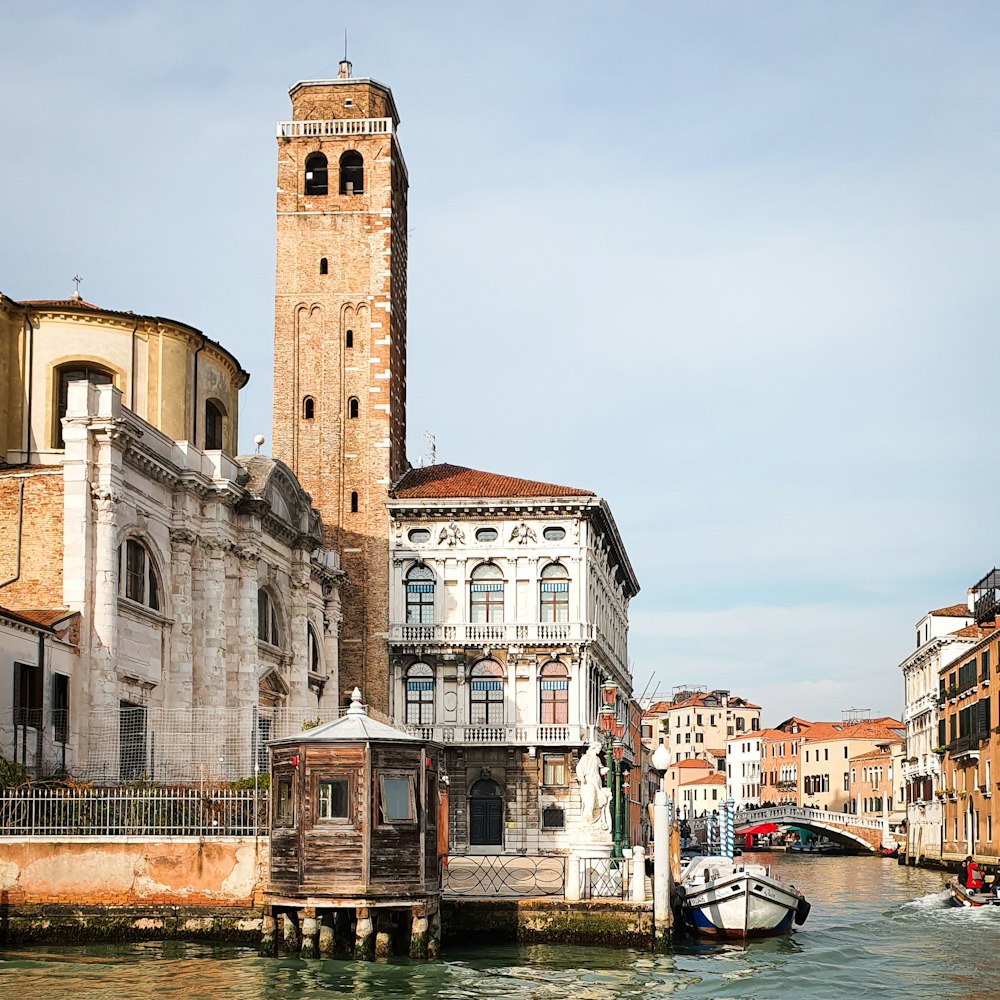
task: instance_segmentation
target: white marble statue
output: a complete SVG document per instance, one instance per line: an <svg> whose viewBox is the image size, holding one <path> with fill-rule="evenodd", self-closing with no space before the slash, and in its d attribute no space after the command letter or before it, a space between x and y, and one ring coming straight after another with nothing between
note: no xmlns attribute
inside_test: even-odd
<svg viewBox="0 0 1000 1000"><path fill-rule="evenodd" d="M602 778L607 772L607 767L602 765L600 755L602 747L599 741L592 742L587 751L581 758L576 767L576 775L580 788L581 811L580 816L581 829L588 834L602 839L610 834L610 823L608 813L611 791L602 783Z"/></svg>

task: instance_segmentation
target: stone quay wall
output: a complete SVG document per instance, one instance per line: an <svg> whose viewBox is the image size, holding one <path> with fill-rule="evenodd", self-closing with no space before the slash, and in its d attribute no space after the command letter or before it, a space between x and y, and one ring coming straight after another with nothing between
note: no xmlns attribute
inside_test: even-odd
<svg viewBox="0 0 1000 1000"><path fill-rule="evenodd" d="M118 907L139 906L256 908L262 906L267 877L267 838L237 837L204 839L195 837L151 838L145 837L101 838L77 837L4 837L0 843L0 905L11 907L50 905L85 907Z"/></svg>

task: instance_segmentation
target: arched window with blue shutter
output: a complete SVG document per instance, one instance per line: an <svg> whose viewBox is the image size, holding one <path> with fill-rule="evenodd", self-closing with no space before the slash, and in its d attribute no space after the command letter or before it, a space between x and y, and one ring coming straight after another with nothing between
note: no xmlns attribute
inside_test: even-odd
<svg viewBox="0 0 1000 1000"><path fill-rule="evenodd" d="M545 623L560 623L568 621L569 596L569 578L567 570L560 563L551 563L542 569L540 584L540 622Z"/></svg>
<svg viewBox="0 0 1000 1000"><path fill-rule="evenodd" d="M472 572L470 582L470 622L474 624L498 623L504 621L504 581L503 574L499 567L491 563L481 563Z"/></svg>
<svg viewBox="0 0 1000 1000"><path fill-rule="evenodd" d="M470 723L474 726L501 726L504 722L504 670L501 664L491 658L478 661L472 668L469 679L470 705Z"/></svg>
<svg viewBox="0 0 1000 1000"><path fill-rule="evenodd" d="M405 583L406 591L406 623L411 624L428 624L434 622L434 599L435 583L433 571L427 565L419 564L412 567L407 574Z"/></svg>
<svg viewBox="0 0 1000 1000"><path fill-rule="evenodd" d="M419 662L414 664L407 670L405 697L407 724L421 726L434 725L434 669L426 663Z"/></svg>
<svg viewBox="0 0 1000 1000"><path fill-rule="evenodd" d="M539 686L540 706L539 717L541 725L568 725L569 687L569 677L567 667L559 661L551 661L544 665L539 676Z"/></svg>

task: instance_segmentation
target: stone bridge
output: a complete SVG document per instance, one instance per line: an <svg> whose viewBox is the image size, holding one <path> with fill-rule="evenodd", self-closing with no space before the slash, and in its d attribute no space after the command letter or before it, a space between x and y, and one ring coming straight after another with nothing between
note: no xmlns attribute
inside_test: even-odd
<svg viewBox="0 0 1000 1000"><path fill-rule="evenodd" d="M886 831L881 821L849 814L796 806L791 804L778 806L737 811L734 818L734 828L737 835L744 831L764 823L773 823L779 825L793 825L846 847L863 849L874 853L880 851Z"/></svg>

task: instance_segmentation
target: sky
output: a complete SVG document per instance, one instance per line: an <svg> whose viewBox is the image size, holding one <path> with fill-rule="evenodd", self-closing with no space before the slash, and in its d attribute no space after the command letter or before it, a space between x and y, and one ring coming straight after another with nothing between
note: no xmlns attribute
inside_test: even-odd
<svg viewBox="0 0 1000 1000"><path fill-rule="evenodd" d="M766 725L790 716L837 720L850 707L899 716L904 706L899 663L915 645L914 623L929 609L955 604L997 561L997 463L991 460L1000 234L1000 6L993 3L739 2L359 2L39 3L5 4L0 83L2 116L0 290L14 299L66 297L79 273L83 298L107 308L171 317L198 327L233 351L253 376L239 404L243 451L258 432L270 438L276 122L291 116L287 90L298 80L336 76L346 28L354 73L391 85L401 117L400 139L409 170L408 387L409 459L416 464L433 433L439 461L595 490L609 501L643 590L631 605L630 653L637 692L689 684L728 689L761 705Z"/></svg>

